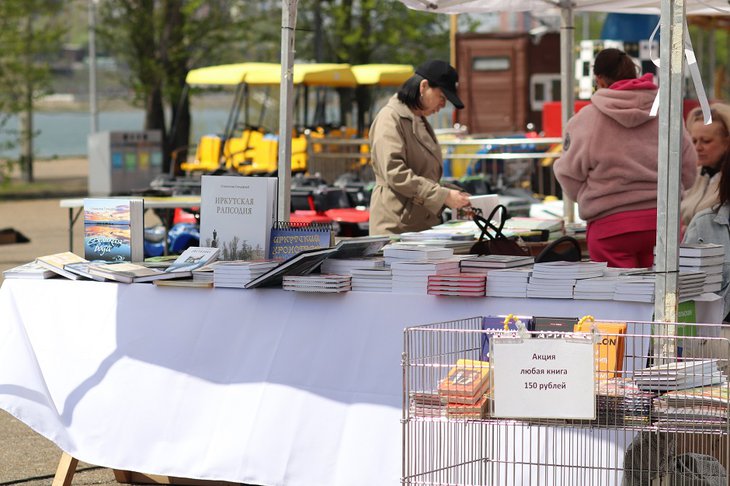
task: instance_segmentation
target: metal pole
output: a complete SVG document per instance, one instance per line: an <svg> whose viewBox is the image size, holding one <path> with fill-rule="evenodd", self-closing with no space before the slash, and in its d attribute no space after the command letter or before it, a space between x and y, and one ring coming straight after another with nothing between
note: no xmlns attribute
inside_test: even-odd
<svg viewBox="0 0 730 486"><path fill-rule="evenodd" d="M657 217L657 230L655 267L657 272L654 309L655 321L662 322L677 322L678 288L679 209L682 142L682 92L683 88L685 0L663 0L661 6L660 68L659 72L660 86L658 172ZM676 355L673 340L667 339L659 339L654 348L659 358L672 357ZM661 326L661 332L656 334L670 336L676 334L672 326Z"/></svg>
<svg viewBox="0 0 730 486"><path fill-rule="evenodd" d="M88 23L89 27L88 38L89 50L88 54L89 70L89 93L90 127L90 133L94 135L98 130L97 85L96 87L97 75L96 70L97 64L95 42L96 18L96 5L98 0L89 0L88 5Z"/></svg>
<svg viewBox="0 0 730 486"><path fill-rule="evenodd" d="M278 220L283 221L289 221L290 210L291 158L292 149L293 107L293 74L296 16L298 0L282 0L282 26L281 49L281 74L279 120L278 169Z"/></svg>
<svg viewBox="0 0 730 486"><path fill-rule="evenodd" d="M561 29L560 33L561 49L561 100L562 130L563 140L565 140L567 123L574 113L575 94L574 89L575 80L574 71L574 14L572 3L568 0L561 0ZM575 220L574 209L574 202L565 194L563 194L564 210L564 218L566 222L570 223Z"/></svg>

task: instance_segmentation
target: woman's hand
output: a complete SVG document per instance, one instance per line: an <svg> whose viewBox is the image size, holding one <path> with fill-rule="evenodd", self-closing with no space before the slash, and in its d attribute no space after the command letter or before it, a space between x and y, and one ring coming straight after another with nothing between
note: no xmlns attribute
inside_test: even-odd
<svg viewBox="0 0 730 486"><path fill-rule="evenodd" d="M457 209L465 207L470 205L469 194L465 192L451 189L445 201L445 204L452 209Z"/></svg>

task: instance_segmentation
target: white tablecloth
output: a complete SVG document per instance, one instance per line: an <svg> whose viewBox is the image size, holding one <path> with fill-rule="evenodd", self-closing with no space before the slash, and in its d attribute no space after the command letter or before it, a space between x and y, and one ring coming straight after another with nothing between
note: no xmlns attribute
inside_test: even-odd
<svg viewBox="0 0 730 486"><path fill-rule="evenodd" d="M340 295L314 295L278 290L190 289L51 279L46 281L6 280L0 289L0 406L76 458L96 465L163 475L275 485L398 485L401 472L401 409L403 330L407 326L490 314L575 315L593 314L597 319L650 320L653 305L640 303L522 299L464 298L353 292Z"/></svg>

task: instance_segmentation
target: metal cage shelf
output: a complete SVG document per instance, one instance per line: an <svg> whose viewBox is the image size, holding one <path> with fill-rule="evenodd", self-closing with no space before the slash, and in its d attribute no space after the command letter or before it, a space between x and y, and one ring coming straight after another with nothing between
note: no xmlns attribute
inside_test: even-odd
<svg viewBox="0 0 730 486"><path fill-rule="evenodd" d="M491 388L486 388L476 404L452 403L453 396L444 393L442 383L453 371L458 360L473 360L466 363L480 362L486 337L495 332L482 329L482 317L408 327L404 333L403 374L403 485L519 485L604 486L728 484L726 469L730 463L730 422L727 372L730 344L721 325L695 325L640 322L627 322L625 333L598 331L598 337L622 343L621 356L609 370L598 365L594 372L595 420L553 419L505 419L492 417ZM700 398L687 392L686 384L699 391L698 382L707 396ZM661 365L670 371L646 371ZM540 333L529 332L529 338L546 337ZM670 374L674 379L671 383L665 381ZM556 332L551 337L565 337ZM594 344L595 357L600 353Z"/></svg>

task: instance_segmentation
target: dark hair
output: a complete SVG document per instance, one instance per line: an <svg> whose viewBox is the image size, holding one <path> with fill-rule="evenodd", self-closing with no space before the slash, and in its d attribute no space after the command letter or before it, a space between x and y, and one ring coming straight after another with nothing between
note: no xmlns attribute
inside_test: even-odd
<svg viewBox="0 0 730 486"><path fill-rule="evenodd" d="M418 110L422 109L420 90L420 84L425 78L417 74L415 74L409 78L402 84L397 93L397 99L410 108Z"/></svg>
<svg viewBox="0 0 730 486"><path fill-rule="evenodd" d="M606 79L609 85L621 80L637 78L637 67L629 56L624 52L618 49L612 48L607 48L598 53L594 62L593 73Z"/></svg>
<svg viewBox="0 0 730 486"><path fill-rule="evenodd" d="M726 203L730 200L730 154L726 151L720 164L721 166L721 174L719 184L718 204L716 208L712 208L717 211L719 207Z"/></svg>

